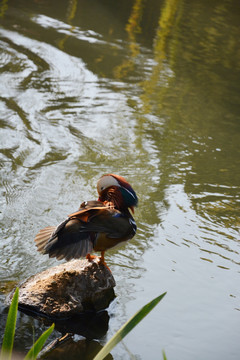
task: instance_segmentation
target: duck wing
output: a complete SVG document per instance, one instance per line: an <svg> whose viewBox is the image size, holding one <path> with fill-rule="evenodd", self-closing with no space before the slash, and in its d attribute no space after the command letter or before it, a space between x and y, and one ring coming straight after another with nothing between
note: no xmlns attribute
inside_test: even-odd
<svg viewBox="0 0 240 360"><path fill-rule="evenodd" d="M49 254L49 257L55 257L59 260L64 258L68 261L74 258L79 258L84 256L89 253L91 253L93 249L92 237L85 233L80 233L81 223L78 219L67 218L61 223L57 227L51 226L45 228L39 231L39 232L34 239L39 252L43 254Z"/></svg>
<svg viewBox="0 0 240 360"><path fill-rule="evenodd" d="M126 215L115 209L104 206L104 204L96 201L93 202L83 203L78 211L72 214L56 227L47 227L43 229L36 235L35 240L38 250L39 251L44 254L49 254L49 257L55 257L60 260L64 258L67 260L83 257L90 253L94 250L98 250L100 245L101 250L105 250L115 245L116 241L119 242L134 236L135 232L134 227L134 221Z"/></svg>

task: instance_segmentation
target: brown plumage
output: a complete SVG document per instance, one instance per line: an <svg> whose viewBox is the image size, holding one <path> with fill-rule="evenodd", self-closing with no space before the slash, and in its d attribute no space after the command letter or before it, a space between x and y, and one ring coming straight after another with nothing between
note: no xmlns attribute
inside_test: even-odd
<svg viewBox="0 0 240 360"><path fill-rule="evenodd" d="M98 201L90 201L82 203L78 211L69 215L63 222L56 227L50 226L43 229L36 235L35 240L38 250L44 254L49 254L49 257L55 257L60 260L64 258L69 260L86 256L90 260L92 251L100 251L102 256L101 259L104 263L104 252L108 249L113 247L124 241L131 239L136 234L136 225L134 220L128 209L133 209L137 204L138 200L134 191L124 178L113 174L108 174L100 178L97 185L99 196Z"/></svg>

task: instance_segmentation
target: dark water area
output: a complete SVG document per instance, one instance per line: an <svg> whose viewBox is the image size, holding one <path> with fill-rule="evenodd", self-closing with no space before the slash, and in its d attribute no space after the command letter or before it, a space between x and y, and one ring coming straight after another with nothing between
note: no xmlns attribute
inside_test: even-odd
<svg viewBox="0 0 240 360"><path fill-rule="evenodd" d="M240 5L238 1L189 1L185 0L145 1L89 1L1 0L0 5L0 162L1 189L0 212L0 334L2 339L7 313L5 298L17 282L60 262L37 253L33 240L36 233L45 226L57 224L79 207L80 203L97 197L96 182L103 173L115 173L126 177L138 195L140 203L134 214L139 229L133 240L106 253L106 260L116 280L116 298L108 309L108 326L92 340L78 333L43 358L50 359L90 359L135 312L153 298L167 291L165 298L110 354L108 359L161 359L164 348L168 359L239 359L240 293L240 95ZM17 353L26 354L33 342L49 325L46 321L19 312L14 347ZM55 330L48 341L60 337L61 331Z"/></svg>

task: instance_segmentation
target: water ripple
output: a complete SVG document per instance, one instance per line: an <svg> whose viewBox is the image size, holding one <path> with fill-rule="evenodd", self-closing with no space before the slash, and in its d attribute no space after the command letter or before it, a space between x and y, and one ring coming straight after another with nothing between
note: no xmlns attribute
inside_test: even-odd
<svg viewBox="0 0 240 360"><path fill-rule="evenodd" d="M162 220L161 225L157 228L156 233L157 238L167 239L168 242L178 246L185 245L189 247L196 246L199 250L199 257L204 260L214 263L218 266L229 268L231 263L236 265L240 265L239 257L240 251L240 246L239 244L240 238L238 230L231 228L224 227L210 219L205 219L195 212L190 199L185 193L183 185L171 185L166 192L166 199L168 203L168 211L164 213L160 207L161 211L160 216ZM204 257L201 253L205 253Z"/></svg>

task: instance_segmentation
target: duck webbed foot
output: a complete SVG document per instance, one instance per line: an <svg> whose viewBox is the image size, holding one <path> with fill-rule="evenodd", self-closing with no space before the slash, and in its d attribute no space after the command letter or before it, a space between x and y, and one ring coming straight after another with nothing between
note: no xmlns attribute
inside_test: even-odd
<svg viewBox="0 0 240 360"><path fill-rule="evenodd" d="M98 259L98 263L103 265L110 271L111 271L109 267L107 265L105 261L104 255L105 251L101 251L101 256L99 257L95 255L88 254L86 255L86 259L91 262L92 261L95 259Z"/></svg>

